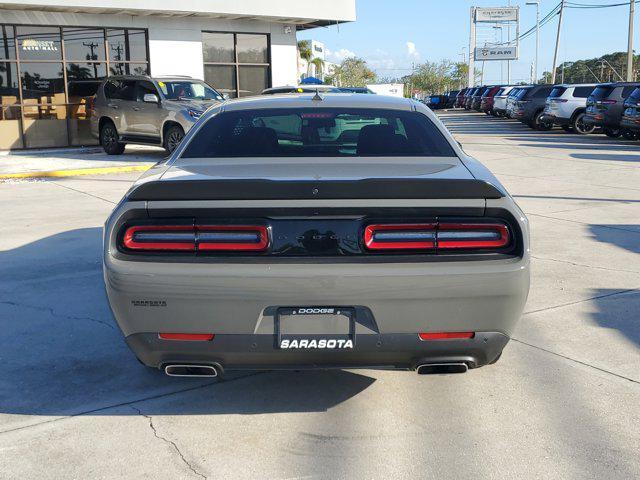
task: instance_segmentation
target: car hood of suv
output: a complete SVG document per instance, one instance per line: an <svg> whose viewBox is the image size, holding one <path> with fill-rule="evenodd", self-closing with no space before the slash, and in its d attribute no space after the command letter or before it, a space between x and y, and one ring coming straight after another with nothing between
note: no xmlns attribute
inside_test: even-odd
<svg viewBox="0 0 640 480"><path fill-rule="evenodd" d="M192 108L192 109L204 112L206 110L211 106L220 103L220 101L211 99L206 100L194 99L181 99L177 100L171 99L173 100L164 100L169 105L174 105L180 107Z"/></svg>

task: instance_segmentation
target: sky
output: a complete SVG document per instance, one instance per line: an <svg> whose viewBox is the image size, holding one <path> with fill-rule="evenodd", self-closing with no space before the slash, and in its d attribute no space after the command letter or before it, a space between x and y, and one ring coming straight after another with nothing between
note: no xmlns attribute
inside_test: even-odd
<svg viewBox="0 0 640 480"><path fill-rule="evenodd" d="M507 6L508 0L356 0L356 22L323 28L317 28L299 32L298 39L314 39L324 43L328 54L327 60L338 63L347 56L358 56L364 58L380 77L399 77L411 72L412 64L445 59L460 61L469 53L470 6L492 7ZM597 57L603 54L627 50L629 7L625 5L606 9L565 9L558 62ZM529 81L532 61L535 55L535 35L531 35L520 43L520 59L512 62L512 82ZM557 16L540 30L539 75L551 69L557 28ZM485 62L484 84L507 83L506 66L498 62ZM526 0L512 0L511 5L520 6L520 33L535 25L535 6L525 5ZM487 26L479 34L479 41L499 41L500 31ZM636 4L634 47L637 54L640 49L640 4ZM540 13L541 19L558 4L560 0L540 0ZM602 4L621 3L627 0L572 0L573 3L590 4ZM506 41L506 28L502 34Z"/></svg>

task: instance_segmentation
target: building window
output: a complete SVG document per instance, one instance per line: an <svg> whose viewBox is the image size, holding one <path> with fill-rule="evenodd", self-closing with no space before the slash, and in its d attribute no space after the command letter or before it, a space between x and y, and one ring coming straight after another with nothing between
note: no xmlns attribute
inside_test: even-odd
<svg viewBox="0 0 640 480"><path fill-rule="evenodd" d="M86 27L28 26L0 25L0 149L45 147L96 144L90 133L88 101L95 93L102 80L109 74L145 74L149 73L147 31L143 29L129 29Z"/></svg>
<svg viewBox="0 0 640 480"><path fill-rule="evenodd" d="M260 94L262 90L270 86L269 36L264 34L227 33L218 32L202 32L205 81L222 93L227 95L231 98L247 96Z"/></svg>

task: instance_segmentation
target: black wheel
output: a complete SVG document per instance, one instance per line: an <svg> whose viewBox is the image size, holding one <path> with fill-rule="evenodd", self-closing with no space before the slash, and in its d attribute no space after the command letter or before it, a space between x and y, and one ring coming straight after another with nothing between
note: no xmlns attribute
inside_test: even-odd
<svg viewBox="0 0 640 480"><path fill-rule="evenodd" d="M184 137L185 135L183 130L181 126L174 125L169 128L166 132L164 139L164 148L171 154L178 146Z"/></svg>
<svg viewBox="0 0 640 480"><path fill-rule="evenodd" d="M535 115L533 123L533 128L537 129L535 130L546 131L553 129L553 125L542 121L541 118L543 114L542 110Z"/></svg>
<svg viewBox="0 0 640 480"><path fill-rule="evenodd" d="M100 142L105 152L109 155L119 155L123 153L125 149L125 144L120 142L119 141L118 134L114 124L110 122L106 122L102 127L100 131Z"/></svg>
<svg viewBox="0 0 640 480"><path fill-rule="evenodd" d="M576 115L573 120L572 125L573 129L575 133L584 135L593 133L597 127L593 124L585 124L584 119L585 115L584 111Z"/></svg>
<svg viewBox="0 0 640 480"><path fill-rule="evenodd" d="M605 127L603 130L605 134L606 135L611 138L616 138L620 137L621 133L620 129L618 128L613 128Z"/></svg>
<svg viewBox="0 0 640 480"><path fill-rule="evenodd" d="M633 141L638 139L638 134L635 132L631 130L626 129L622 131L622 136L627 140Z"/></svg>

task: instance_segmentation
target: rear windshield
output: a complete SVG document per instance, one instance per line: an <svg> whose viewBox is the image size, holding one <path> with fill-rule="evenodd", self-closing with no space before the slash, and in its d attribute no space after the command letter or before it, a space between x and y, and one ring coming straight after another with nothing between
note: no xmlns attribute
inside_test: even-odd
<svg viewBox="0 0 640 480"><path fill-rule="evenodd" d="M564 87L554 87L551 92L548 96L548 98L557 98L561 96L562 96L567 89Z"/></svg>
<svg viewBox="0 0 640 480"><path fill-rule="evenodd" d="M522 89L516 94L515 98L519 100L523 98L527 93L527 92L532 89Z"/></svg>
<svg viewBox="0 0 640 480"><path fill-rule="evenodd" d="M308 157L331 156L437 156L456 157L454 151L444 136L426 116L417 112L377 109L291 108L287 109L265 109L224 112L213 117L202 126L182 154L182 158L251 157Z"/></svg>
<svg viewBox="0 0 640 480"><path fill-rule="evenodd" d="M577 87L574 89L573 96L575 98L586 98L591 94L594 89L594 86L587 86L585 87Z"/></svg>
<svg viewBox="0 0 640 480"><path fill-rule="evenodd" d="M594 98L599 99L605 98L612 92L614 88L611 86L597 86L593 91L590 96Z"/></svg>
<svg viewBox="0 0 640 480"><path fill-rule="evenodd" d="M522 89L516 88L515 88L511 90L508 95L510 97L517 97L517 96Z"/></svg>
<svg viewBox="0 0 640 480"><path fill-rule="evenodd" d="M497 96L501 96L504 93L505 89L503 88L499 89L495 94L496 98Z"/></svg>

